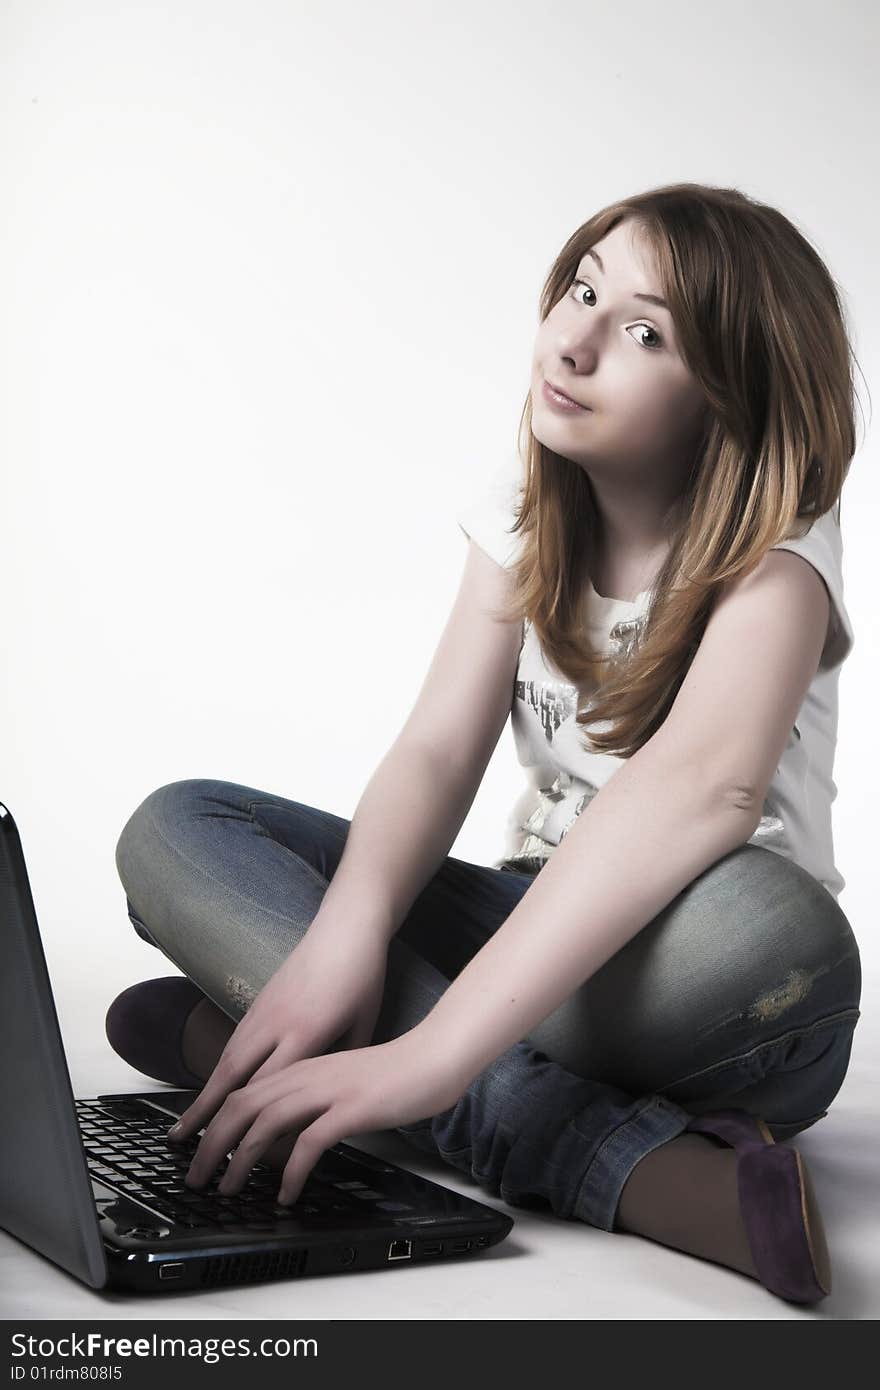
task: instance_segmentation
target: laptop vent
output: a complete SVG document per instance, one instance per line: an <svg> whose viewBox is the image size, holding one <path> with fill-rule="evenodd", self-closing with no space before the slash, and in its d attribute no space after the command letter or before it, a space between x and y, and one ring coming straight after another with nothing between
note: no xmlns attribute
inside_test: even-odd
<svg viewBox="0 0 880 1390"><path fill-rule="evenodd" d="M259 1281L264 1279L293 1277L304 1274L308 1250L293 1250L211 1257L205 1263L199 1280L203 1286L215 1286Z"/></svg>

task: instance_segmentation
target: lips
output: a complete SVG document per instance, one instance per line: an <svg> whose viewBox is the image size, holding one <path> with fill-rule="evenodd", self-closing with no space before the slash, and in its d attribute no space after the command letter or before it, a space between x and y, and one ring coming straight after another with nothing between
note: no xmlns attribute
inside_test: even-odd
<svg viewBox="0 0 880 1390"><path fill-rule="evenodd" d="M545 379L545 384L555 393L572 404L578 406L582 409L590 409L576 400L548 379Z"/></svg>

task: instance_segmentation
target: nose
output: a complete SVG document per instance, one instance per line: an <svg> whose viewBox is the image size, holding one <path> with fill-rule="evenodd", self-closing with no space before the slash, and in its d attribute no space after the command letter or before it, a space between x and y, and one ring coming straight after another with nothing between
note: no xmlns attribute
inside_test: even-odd
<svg viewBox="0 0 880 1390"><path fill-rule="evenodd" d="M595 318L585 318L578 321L577 325L568 324L558 332L555 344L556 350L555 356L557 361L562 364L564 374L589 372L594 369L601 342L602 330Z"/></svg>

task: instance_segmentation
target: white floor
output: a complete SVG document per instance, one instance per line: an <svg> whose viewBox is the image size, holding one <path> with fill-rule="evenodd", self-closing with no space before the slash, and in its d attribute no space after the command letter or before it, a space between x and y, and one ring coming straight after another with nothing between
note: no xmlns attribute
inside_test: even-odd
<svg viewBox="0 0 880 1390"><path fill-rule="evenodd" d="M808 1162L823 1212L834 1269L834 1291L813 1309L787 1304L747 1277L632 1235L612 1234L516 1208L509 1208L442 1163L424 1158L393 1133L353 1136L350 1142L511 1213L516 1224L504 1243L484 1254L444 1265L389 1269L148 1298L91 1290L4 1232L0 1232L0 1317L11 1320L165 1318L444 1319L876 1319L880 1313L880 1125L875 1080L880 1053L879 976L864 979L862 1009L848 1077L827 1118L793 1142ZM130 975L86 985L80 975L67 992L54 987L75 1096L107 1091L161 1089L118 1059L105 1040L102 1021L111 998L132 979ZM143 976L173 972L150 959Z"/></svg>

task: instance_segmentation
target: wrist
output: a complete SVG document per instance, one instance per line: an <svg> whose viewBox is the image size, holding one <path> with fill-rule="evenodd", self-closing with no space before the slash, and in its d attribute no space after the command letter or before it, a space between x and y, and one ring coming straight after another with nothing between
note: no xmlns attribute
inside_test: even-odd
<svg viewBox="0 0 880 1390"><path fill-rule="evenodd" d="M350 909L322 905L308 928L308 933L317 936L350 937L353 933L370 936L387 946L393 938L396 928L388 913L377 907Z"/></svg>
<svg viewBox="0 0 880 1390"><path fill-rule="evenodd" d="M452 1106L467 1089L479 1070L455 1043L443 1021L435 1019L433 1010L414 1027L396 1041L405 1042L410 1050L417 1055L420 1069L433 1075L436 1083L448 1098L445 1108Z"/></svg>

